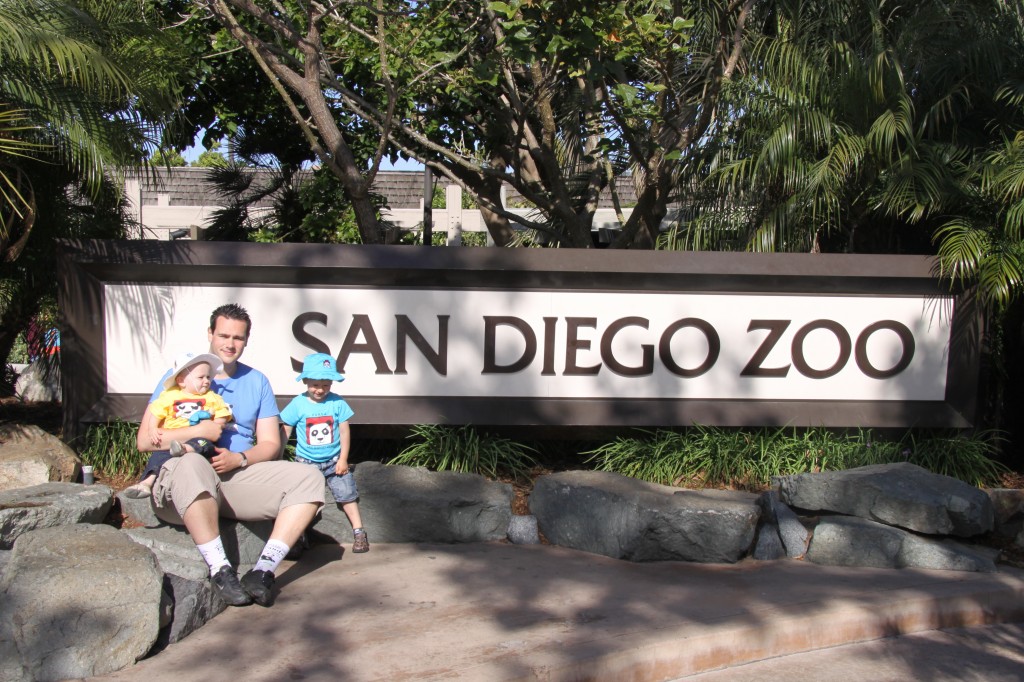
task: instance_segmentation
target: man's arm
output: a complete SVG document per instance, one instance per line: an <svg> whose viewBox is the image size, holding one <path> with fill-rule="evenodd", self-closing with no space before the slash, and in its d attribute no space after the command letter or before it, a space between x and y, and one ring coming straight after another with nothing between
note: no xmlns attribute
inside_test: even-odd
<svg viewBox="0 0 1024 682"><path fill-rule="evenodd" d="M234 452L221 448L216 449L218 454L210 459L214 469L217 473L227 473L241 467L244 453L247 466L259 462L274 460L279 458L281 454L281 436L278 415L257 419L255 431L256 444L242 452Z"/></svg>
<svg viewBox="0 0 1024 682"><path fill-rule="evenodd" d="M276 416L258 419L256 426L256 444L248 449L245 453L250 463L274 460L279 458L281 451L281 438L279 417Z"/></svg>

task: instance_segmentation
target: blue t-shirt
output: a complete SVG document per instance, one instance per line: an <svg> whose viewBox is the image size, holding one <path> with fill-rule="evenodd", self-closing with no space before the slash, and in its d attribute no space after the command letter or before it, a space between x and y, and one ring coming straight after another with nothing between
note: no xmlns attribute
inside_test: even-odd
<svg viewBox="0 0 1024 682"><path fill-rule="evenodd" d="M233 423L226 425L216 445L234 452L241 452L254 445L256 424L259 419L277 416L279 413L273 391L266 376L257 370L238 362L234 376L222 379L212 379L210 390L220 395L231 408L233 416ZM151 403L164 389L163 383L170 375L170 369L160 381L150 400Z"/></svg>
<svg viewBox="0 0 1024 682"><path fill-rule="evenodd" d="M355 414L344 399L333 393L328 393L323 401L318 403L310 399L304 394L295 397L281 412L281 418L284 423L295 428L296 436L296 454L305 459L318 462L326 462L340 455L340 438L339 425L346 421Z"/></svg>

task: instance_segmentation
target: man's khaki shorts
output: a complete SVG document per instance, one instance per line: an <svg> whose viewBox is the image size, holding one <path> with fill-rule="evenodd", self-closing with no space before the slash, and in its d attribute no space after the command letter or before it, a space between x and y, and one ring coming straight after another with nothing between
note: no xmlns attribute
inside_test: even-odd
<svg viewBox="0 0 1024 682"><path fill-rule="evenodd" d="M154 485L152 499L156 516L167 523L182 525L184 512L201 494L206 493L216 500L222 517L246 521L267 520L275 519L283 508L298 504L316 504L319 510L325 503L324 478L316 468L295 462L277 461L255 463L220 477L213 469L208 460L196 453L186 453L179 458L172 459L161 468Z"/></svg>

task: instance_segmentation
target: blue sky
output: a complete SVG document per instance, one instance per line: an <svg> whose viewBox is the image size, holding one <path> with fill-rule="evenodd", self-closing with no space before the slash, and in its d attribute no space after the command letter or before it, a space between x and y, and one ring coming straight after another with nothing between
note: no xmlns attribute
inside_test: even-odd
<svg viewBox="0 0 1024 682"><path fill-rule="evenodd" d="M385 157L382 161L380 170L418 171L423 169L423 165L418 162L405 159L399 159L394 165ZM205 151L201 141L205 131L200 131L195 138L193 145L183 151L182 154L186 162L190 164L197 160L200 155ZM224 151L223 147L220 151Z"/></svg>

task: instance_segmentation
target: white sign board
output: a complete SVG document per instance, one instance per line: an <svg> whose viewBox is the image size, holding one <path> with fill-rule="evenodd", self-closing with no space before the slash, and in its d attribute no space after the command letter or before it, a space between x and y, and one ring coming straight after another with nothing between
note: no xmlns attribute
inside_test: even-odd
<svg viewBox="0 0 1024 682"><path fill-rule="evenodd" d="M347 381L334 389L348 396L412 396L805 400L943 400L948 358L951 302L921 297L659 294L549 291L413 290L375 288L166 286L109 283L106 287L107 391L114 393L147 393L182 350L204 350L210 310L224 302L237 302L248 310L255 326L243 360L267 374L277 394L301 393L293 366L308 353L323 350L338 358ZM160 299L160 311L137 303Z"/></svg>

